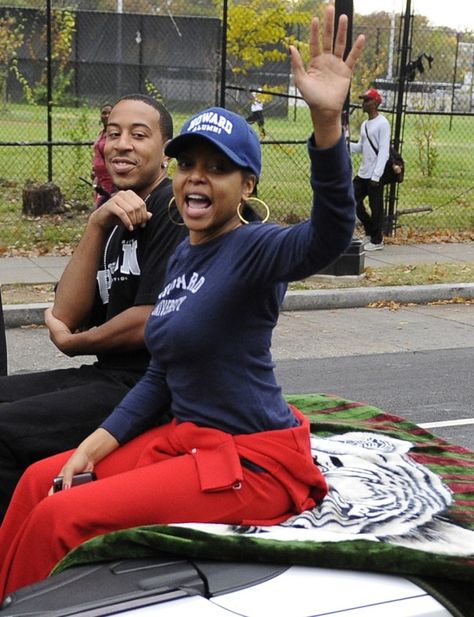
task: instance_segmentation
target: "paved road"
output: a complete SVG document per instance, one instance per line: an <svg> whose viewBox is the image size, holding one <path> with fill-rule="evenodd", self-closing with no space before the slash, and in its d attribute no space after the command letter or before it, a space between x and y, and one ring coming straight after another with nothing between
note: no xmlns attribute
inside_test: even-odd
<svg viewBox="0 0 474 617"><path fill-rule="evenodd" d="M397 310L360 308L313 311L294 311L282 313L274 336L273 353L277 366L277 374L285 392L326 392L369 403L419 423L448 423L430 429L442 436L474 450L474 305L448 304L433 306L407 306ZM31 327L7 329L9 372L79 365L84 358L69 359L61 355L49 341L45 328Z"/></svg>
<svg viewBox="0 0 474 617"><path fill-rule="evenodd" d="M463 304L419 305L402 307L397 310L360 308L326 311L288 312L282 314L275 334L273 354L277 364L277 376L285 392L316 392L333 393L354 400L364 401L418 423L426 424L428 429L453 442L474 450L474 306Z"/></svg>
<svg viewBox="0 0 474 617"><path fill-rule="evenodd" d="M285 392L304 393L318 391L368 403L391 413L405 417L416 423L425 425L431 431L452 442L474 449L474 434L472 372L472 359L474 355L474 347L469 348L363 355L320 359L284 360L277 362L277 377Z"/></svg>

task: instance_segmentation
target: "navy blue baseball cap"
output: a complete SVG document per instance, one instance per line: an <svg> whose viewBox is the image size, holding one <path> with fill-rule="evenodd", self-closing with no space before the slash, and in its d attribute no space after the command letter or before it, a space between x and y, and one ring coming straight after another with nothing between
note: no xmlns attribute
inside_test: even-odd
<svg viewBox="0 0 474 617"><path fill-rule="evenodd" d="M259 178L261 170L261 150L259 140L256 134L243 117L226 109L218 107L212 107L198 113L186 121L180 133L165 146L165 155L175 158L185 147L191 136L200 136L213 144L239 166L250 169Z"/></svg>

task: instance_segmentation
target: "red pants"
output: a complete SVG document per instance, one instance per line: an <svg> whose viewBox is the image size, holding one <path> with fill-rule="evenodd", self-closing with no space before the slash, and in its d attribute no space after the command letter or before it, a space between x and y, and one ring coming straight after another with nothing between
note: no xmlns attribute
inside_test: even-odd
<svg viewBox="0 0 474 617"><path fill-rule="evenodd" d="M311 461L309 450L309 433L307 425L296 428L259 434L259 447L273 443L272 432L281 439L275 443L277 469L284 466L277 461L287 441L289 465L297 465L296 477L304 467L304 478L294 481L294 487L274 473L255 471L240 465L240 454L233 438L213 429L200 429L189 423L178 425L173 423L146 432L115 451L96 465L97 481L47 496L53 478L71 454L66 452L36 463L28 468L18 485L0 530L0 598L25 585L44 579L57 562L69 551L89 538L112 531L141 525L187 522L208 522L236 524L249 520L266 522L285 518L294 512L295 501L290 495L298 493L311 505L315 502L309 494L323 496L326 489L324 479ZM213 442L211 449L202 448L200 460L190 442L205 446L208 434ZM248 452L253 436L241 436ZM225 463L216 467L216 456ZM308 437L308 447L306 452L306 433Z"/></svg>

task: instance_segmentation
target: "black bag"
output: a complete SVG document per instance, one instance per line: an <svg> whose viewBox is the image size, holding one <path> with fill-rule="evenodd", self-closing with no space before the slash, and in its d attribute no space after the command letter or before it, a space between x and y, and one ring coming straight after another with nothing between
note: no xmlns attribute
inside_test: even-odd
<svg viewBox="0 0 474 617"><path fill-rule="evenodd" d="M405 164L404 160L400 153L391 144L390 148L389 157L385 165L384 171L380 179L381 184L402 183L404 178ZM378 150L374 145L369 137L366 124L365 126L365 130L367 138L374 152L378 155Z"/></svg>
<svg viewBox="0 0 474 617"><path fill-rule="evenodd" d="M380 180L382 184L400 183L403 182L405 166L404 160L398 151L391 145L389 157L385 166L383 174Z"/></svg>

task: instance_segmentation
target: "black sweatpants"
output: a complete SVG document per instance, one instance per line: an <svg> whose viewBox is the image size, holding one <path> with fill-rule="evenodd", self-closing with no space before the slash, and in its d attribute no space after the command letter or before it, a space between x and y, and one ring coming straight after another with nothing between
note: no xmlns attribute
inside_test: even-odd
<svg viewBox="0 0 474 617"><path fill-rule="evenodd" d="M354 194L356 205L356 214L364 228L365 234L371 238L371 242L375 244L380 244L383 240L384 204L384 185L371 183L370 179L366 179L356 176L353 180ZM369 214L364 204L364 199L368 197Z"/></svg>
<svg viewBox="0 0 474 617"><path fill-rule="evenodd" d="M140 377L140 375L102 369L94 365L84 365L77 368L4 376L0 376L0 521L2 520L14 489L23 471L32 463L38 460L75 447L104 420Z"/></svg>

